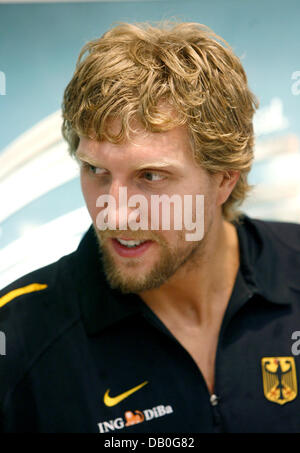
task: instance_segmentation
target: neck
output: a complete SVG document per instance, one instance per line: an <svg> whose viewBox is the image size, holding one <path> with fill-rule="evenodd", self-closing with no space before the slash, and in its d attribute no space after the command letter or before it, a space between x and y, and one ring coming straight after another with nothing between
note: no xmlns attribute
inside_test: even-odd
<svg viewBox="0 0 300 453"><path fill-rule="evenodd" d="M193 263L188 262L183 266L165 283L159 288L143 292L139 294L142 299L159 317L180 322L184 319L185 323L191 326L208 326L213 323L217 315L222 315L226 309L235 281L239 266L239 246L237 233L235 227L230 223L221 218L212 224L210 229L206 234L205 243L200 255L192 257Z"/></svg>

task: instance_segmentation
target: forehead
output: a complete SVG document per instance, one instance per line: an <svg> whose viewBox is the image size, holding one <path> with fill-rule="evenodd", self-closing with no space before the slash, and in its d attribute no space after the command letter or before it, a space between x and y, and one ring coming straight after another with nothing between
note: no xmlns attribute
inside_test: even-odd
<svg viewBox="0 0 300 453"><path fill-rule="evenodd" d="M154 159L163 163L166 159L181 162L186 162L194 163L191 144L189 134L186 126L177 126L167 131L159 132L153 132L145 130L138 122L132 125L129 139L119 144L114 144L107 141L97 141L92 138L81 137L77 151L78 157L86 157L94 160L98 158L111 160L118 159L130 159L149 161ZM115 120L109 122L110 133L115 134L119 133L121 125L121 121Z"/></svg>

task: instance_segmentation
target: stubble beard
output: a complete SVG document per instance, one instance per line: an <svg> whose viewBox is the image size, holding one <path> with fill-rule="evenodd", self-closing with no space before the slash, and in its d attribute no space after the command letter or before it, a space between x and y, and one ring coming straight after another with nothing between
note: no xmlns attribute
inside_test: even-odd
<svg viewBox="0 0 300 453"><path fill-rule="evenodd" d="M97 239L104 271L108 282L111 288L119 290L122 293L141 293L153 289L158 288L170 279L179 269L184 267L187 272L190 267L195 266L204 249L204 241L186 242L184 239L185 235L183 231L178 232L178 245L171 249L167 242L156 233L151 232L151 237L147 236L147 238L155 241L160 246L161 250L160 257L150 270L142 275L138 268L143 258L131 258L127 259L126 268L131 268L136 271L134 277L130 276L117 264L110 251L106 243L106 239L113 237L121 237L120 233L111 231L101 231L94 227ZM139 230L133 233L135 240L145 239L145 233Z"/></svg>

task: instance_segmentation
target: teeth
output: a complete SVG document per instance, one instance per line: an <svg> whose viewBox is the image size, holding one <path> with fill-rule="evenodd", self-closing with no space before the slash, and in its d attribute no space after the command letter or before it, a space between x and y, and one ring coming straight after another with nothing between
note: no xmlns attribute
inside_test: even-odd
<svg viewBox="0 0 300 453"><path fill-rule="evenodd" d="M117 239L119 243L127 247L135 247L141 244L146 241L136 241L130 240L126 241L128 240Z"/></svg>

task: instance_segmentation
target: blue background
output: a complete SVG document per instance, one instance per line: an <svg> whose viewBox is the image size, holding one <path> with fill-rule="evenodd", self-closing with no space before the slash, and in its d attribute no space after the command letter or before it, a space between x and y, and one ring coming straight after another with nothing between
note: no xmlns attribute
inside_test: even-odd
<svg viewBox="0 0 300 453"><path fill-rule="evenodd" d="M221 0L199 1L193 0L158 1L138 1L31 4L0 4L0 70L6 75L6 96L0 96L0 155L10 143L50 114L60 109L64 89L72 76L80 49L87 42L98 37L114 24L121 21L128 22L159 21L165 19L198 22L207 25L228 42L242 61L247 73L250 87L259 99L261 107L268 106L275 97L281 99L288 126L283 130L276 130L263 138L272 139L290 134L300 138L300 123L299 118L300 96L293 95L291 89L293 82L290 78L295 71L300 71L300 45L299 32L300 0ZM22 236L24 222L37 226L46 224L65 213L71 212L84 205L78 177L31 201L0 224L0 263L2 249ZM272 172L268 171L271 161L267 159L257 164L250 176L250 182L257 183L272 179ZM65 252L59 243L57 247L58 256ZM47 263L46 251L41 249L40 253ZM3 198L0 180L0 210ZM280 207L275 212L280 219ZM299 202L300 198L300 181L299 177ZM66 236L70 231L62 231Z"/></svg>

